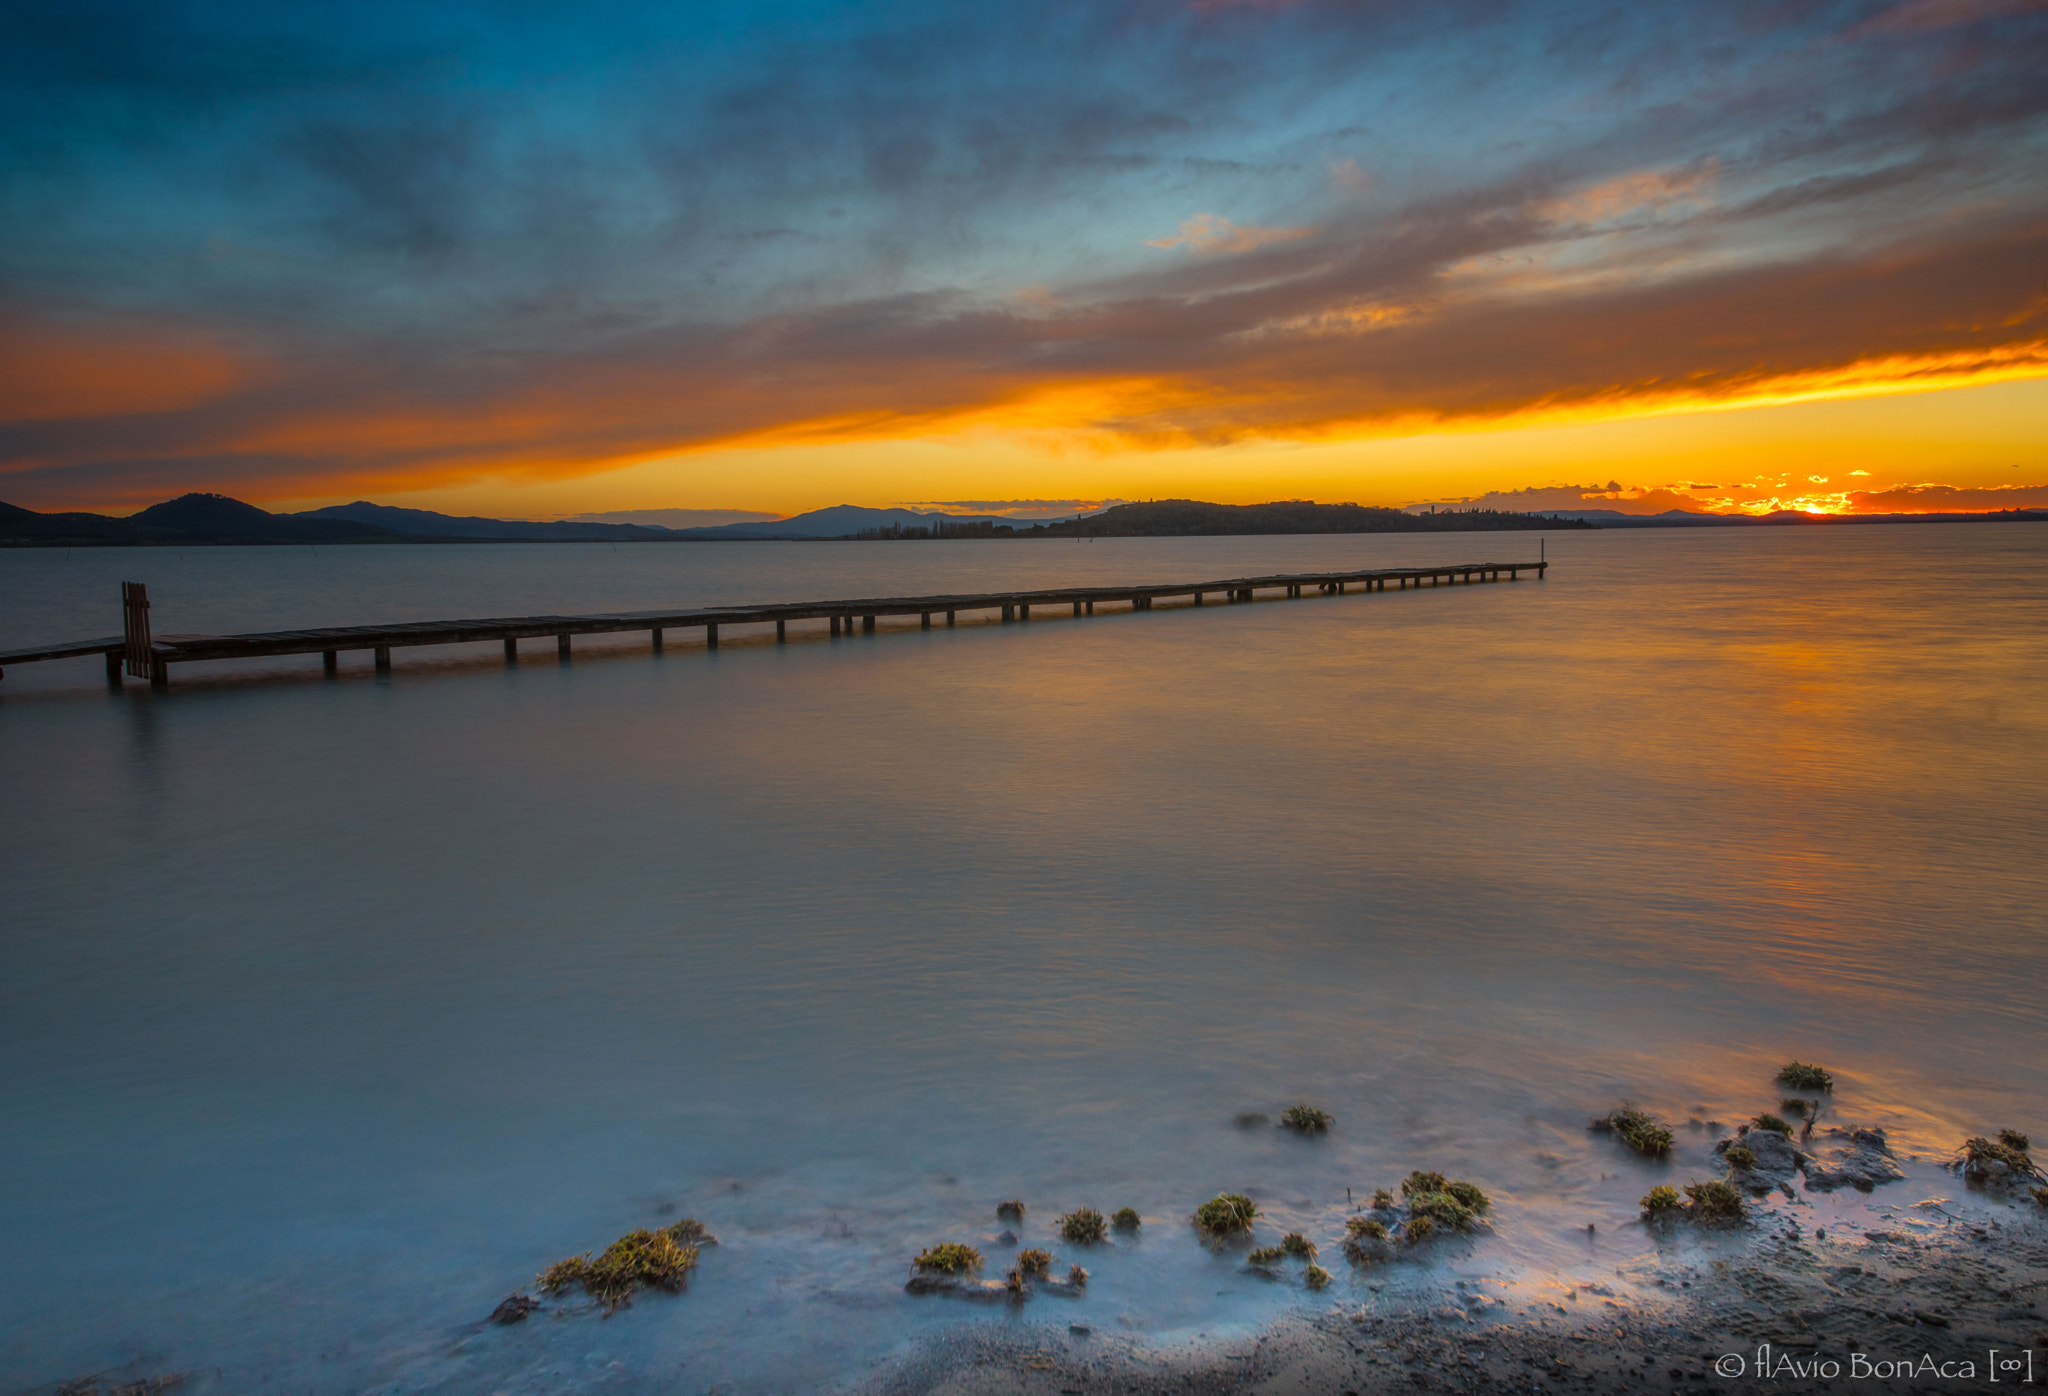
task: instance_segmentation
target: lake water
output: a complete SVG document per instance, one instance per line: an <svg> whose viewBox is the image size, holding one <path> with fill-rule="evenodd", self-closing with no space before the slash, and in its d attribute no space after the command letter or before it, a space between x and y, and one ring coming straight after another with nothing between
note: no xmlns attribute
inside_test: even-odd
<svg viewBox="0 0 2048 1396"><path fill-rule="evenodd" d="M1347 1200L1423 1166L1480 1181L1499 1202L1495 1234L1436 1262L1541 1284L1624 1268L1650 1244L1628 1221L1649 1182L1709 1175L1699 1117L1733 1121L1775 1106L1774 1067L1796 1056L1837 1071L1837 1110L1934 1154L2001 1124L2046 1132L2043 983L2048 981L2048 528L2020 524L1551 534L1547 581L824 637L673 644L583 642L565 667L545 642L509 669L494 648L402 651L383 678L358 654L329 682L315 658L176 670L171 692L106 691L97 659L11 669L0 686L5 924L0 953L0 1384L13 1390L101 1369L188 1371L208 1390L784 1390L852 1380L949 1326L1089 1323L1149 1341L1219 1342L1289 1311L1362 1302L1367 1280L1333 1259ZM0 647L117 631L117 580L147 580L163 632L1135 581L1533 556L1536 537L1461 535L1132 541L0 551ZM1029 1244L1073 1205L1141 1210L1140 1235L1087 1254L1089 1295L988 1312L902 1293L909 1257L935 1239L978 1241L1000 1274L995 1201L1024 1198ZM685 1213L720 1235L684 1297L647 1296L624 1314L477 1324L543 1264ZM1319 1239L1339 1278L1323 1296L1260 1280L1196 1244L1185 1215L1223 1189ZM1637 1163L1583 1125L1625 1099L1681 1125L1674 1164ZM1300 1100L1335 1114L1326 1138L1235 1122Z"/></svg>

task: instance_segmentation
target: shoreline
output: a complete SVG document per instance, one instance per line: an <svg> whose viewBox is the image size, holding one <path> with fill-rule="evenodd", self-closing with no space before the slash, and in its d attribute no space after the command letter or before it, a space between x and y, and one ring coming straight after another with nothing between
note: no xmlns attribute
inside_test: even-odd
<svg viewBox="0 0 2048 1396"><path fill-rule="evenodd" d="M1118 1330L1113 1316L1081 1313L1015 1330L965 1329L922 1342L885 1372L841 1388L858 1396L973 1396L978 1393L1372 1392L1390 1390L1638 1392L1943 1391L1990 1389L1991 1353L2032 1365L2034 1385L2048 1385L2048 1212L2021 1189L1985 1189L1921 1160L1900 1184L1850 1204L1856 1219L1799 1215L1814 1202L1773 1192L1741 1228L1709 1237L1673 1236L1649 1258L1613 1271L1618 1288L1529 1274L1504 1282L1484 1274L1484 1241L1465 1265L1438 1265L1418 1286L1369 1285L1367 1297L1337 1296L1234 1340L1157 1341ZM2024 1378L2007 1370L1997 1390Z"/></svg>

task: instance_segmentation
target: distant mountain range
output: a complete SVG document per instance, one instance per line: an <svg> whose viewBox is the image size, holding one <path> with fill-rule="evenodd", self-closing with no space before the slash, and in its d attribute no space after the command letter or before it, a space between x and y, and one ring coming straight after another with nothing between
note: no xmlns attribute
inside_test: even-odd
<svg viewBox="0 0 2048 1396"><path fill-rule="evenodd" d="M1030 526L995 517L967 517L839 505L778 520L751 520L715 526L683 528L576 520L545 522L464 517L361 501L293 514L274 514L222 495L193 492L122 518L82 512L43 514L0 502L0 546L125 546L343 543L392 544L530 541L684 542L956 537L1132 537L1347 533L1513 531L1570 528L1620 528L2039 520L2048 521L2048 510L2014 510L1995 513L1831 516L1788 513L1760 516L1710 515L1677 510L1646 516L1597 509L1534 514L1479 510L1420 513L1368 506L1290 501L1241 506L1172 499L1126 504L1083 517Z"/></svg>
<svg viewBox="0 0 2048 1396"><path fill-rule="evenodd" d="M654 525L581 521L541 522L457 516L361 501L292 514L274 514L224 495L191 493L120 519L92 513L43 514L0 502L0 546L115 546L324 543L394 543L538 541L664 542L738 540L822 540L872 535L887 536L942 525L948 533L1016 531L1007 519L919 514L913 510L835 506L780 520L751 520L726 525L677 529Z"/></svg>
<svg viewBox="0 0 2048 1396"><path fill-rule="evenodd" d="M1385 507L1293 501L1245 505L1229 505L1177 499L1124 504L1083 518L1047 525L1043 531L1054 536L1121 537L1264 535L1268 534L1389 533L1501 531L1595 527L1592 523L1533 514L1482 510L1417 514Z"/></svg>

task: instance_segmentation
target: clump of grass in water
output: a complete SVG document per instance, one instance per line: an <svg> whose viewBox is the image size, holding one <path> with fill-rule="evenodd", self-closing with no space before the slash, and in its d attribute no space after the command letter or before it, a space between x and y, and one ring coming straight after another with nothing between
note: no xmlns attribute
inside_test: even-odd
<svg viewBox="0 0 2048 1396"><path fill-rule="evenodd" d="M946 1242L933 1245L919 1254L913 1263L917 1269L940 1274L962 1274L980 1269L984 1260L979 1250L966 1244Z"/></svg>
<svg viewBox="0 0 2048 1396"><path fill-rule="evenodd" d="M1655 1187L1641 1199L1640 1205L1644 1215L1653 1218L1668 1215L1679 1210L1682 1205L1680 1195L1675 1187L1661 1185Z"/></svg>
<svg viewBox="0 0 2048 1396"><path fill-rule="evenodd" d="M589 1270L589 1257L586 1253L556 1262L540 1272L536 1278L536 1284L545 1292L556 1295L580 1286Z"/></svg>
<svg viewBox="0 0 2048 1396"><path fill-rule="evenodd" d="M1198 1207L1193 1217L1195 1225L1201 1230L1213 1236L1225 1236L1250 1229L1259 1211L1249 1198L1234 1194L1221 1194Z"/></svg>
<svg viewBox="0 0 2048 1396"><path fill-rule="evenodd" d="M1251 1129L1266 1125L1269 1121L1269 1117L1261 1112L1248 1111L1239 1113L1235 1116L1234 1123L1239 1129Z"/></svg>
<svg viewBox="0 0 2048 1396"><path fill-rule="evenodd" d="M1831 1073L1817 1065L1794 1061L1783 1066L1777 1076L1779 1082L1794 1089L1818 1092L1828 1092L1832 1090L1833 1079Z"/></svg>
<svg viewBox="0 0 2048 1396"><path fill-rule="evenodd" d="M1304 1280L1308 1288L1312 1290L1321 1290L1332 1280L1329 1272L1318 1264L1311 1263L1306 1266L1304 1273Z"/></svg>
<svg viewBox="0 0 2048 1396"><path fill-rule="evenodd" d="M1703 1222L1730 1222L1743 1220L1747 1212L1740 1191L1726 1181L1714 1180L1708 1182L1689 1184L1685 1190L1688 1200L1687 1213L1692 1220Z"/></svg>
<svg viewBox="0 0 2048 1396"><path fill-rule="evenodd" d="M1068 1242L1078 1244L1095 1244L1105 1239L1107 1234L1107 1223L1101 1213L1091 1208L1082 1207L1059 1218L1060 1235Z"/></svg>
<svg viewBox="0 0 2048 1396"><path fill-rule="evenodd" d="M1067 1276L1068 1282L1077 1288L1085 1287L1089 1277L1088 1272L1078 1264L1072 1264Z"/></svg>
<svg viewBox="0 0 2048 1396"><path fill-rule="evenodd" d="M1363 1239L1383 1242L1388 1236L1388 1229L1384 1223L1374 1218L1358 1217L1350 1217L1346 1223L1347 1234L1352 1240Z"/></svg>
<svg viewBox="0 0 2048 1396"><path fill-rule="evenodd" d="M679 1245L677 1232L701 1237L704 1229L691 1218L684 1223L658 1231L636 1230L617 1239L593 1260L587 1253L560 1261L541 1272L536 1281L541 1290L556 1296L578 1286L611 1311L628 1306L634 1291L643 1287L679 1291L698 1259L698 1247Z"/></svg>
<svg viewBox="0 0 2048 1396"><path fill-rule="evenodd" d="M1777 1133L1789 1139L1794 1131L1788 1122L1776 1114L1765 1113L1757 1116L1749 1124L1748 1129Z"/></svg>
<svg viewBox="0 0 2048 1396"><path fill-rule="evenodd" d="M1325 1133L1333 1122L1333 1118L1320 1109L1301 1103L1291 1107L1282 1114L1282 1125L1299 1133Z"/></svg>
<svg viewBox="0 0 2048 1396"><path fill-rule="evenodd" d="M1383 1187L1375 1190L1372 1202L1372 1209L1379 1211L1388 1211L1393 1209L1393 1194L1387 1189Z"/></svg>
<svg viewBox="0 0 2048 1396"><path fill-rule="evenodd" d="M1412 1245L1426 1240L1433 1236L1437 1228L1432 1218L1427 1215L1417 1215L1411 1217L1404 1226L1403 1237L1406 1242Z"/></svg>
<svg viewBox="0 0 2048 1396"><path fill-rule="evenodd" d="M1732 1170L1747 1170L1755 1166L1756 1160L1754 1151L1743 1145L1731 1145L1723 1154L1724 1160Z"/></svg>
<svg viewBox="0 0 2048 1396"><path fill-rule="evenodd" d="M1490 1208L1490 1201L1476 1185L1460 1180L1448 1180L1440 1172L1416 1170L1400 1185L1411 1215L1405 1233L1411 1241L1418 1239L1415 1226L1418 1221L1429 1223L1421 1234L1425 1237L1438 1231L1465 1232Z"/></svg>
<svg viewBox="0 0 2048 1396"><path fill-rule="evenodd" d="M997 1203L996 1215L999 1220L1014 1221L1022 1221L1026 1211L1025 1204L1020 1200L1010 1200Z"/></svg>
<svg viewBox="0 0 2048 1396"><path fill-rule="evenodd" d="M1669 1154L1674 1144L1674 1137L1670 1130L1660 1125L1647 1113L1625 1107L1590 1122L1589 1127L1595 1131L1612 1132L1636 1153L1650 1157L1662 1157Z"/></svg>
<svg viewBox="0 0 2048 1396"><path fill-rule="evenodd" d="M2031 1195L2036 1204L2048 1210L2048 1186L2036 1186L2031 1191Z"/></svg>
<svg viewBox="0 0 2048 1396"><path fill-rule="evenodd" d="M1809 1104L1805 1099L1797 1097L1789 1097L1781 1100L1780 1109L1785 1115L1795 1118L1802 1118L1806 1117L1810 1108Z"/></svg>
<svg viewBox="0 0 2048 1396"><path fill-rule="evenodd" d="M1269 1267L1278 1265L1284 1260L1286 1253L1280 1246L1268 1246L1255 1249L1247 1254L1246 1260L1249 1265L1260 1267Z"/></svg>
<svg viewBox="0 0 2048 1396"><path fill-rule="evenodd" d="M1033 1248L1020 1252L1016 1259L1017 1269L1026 1277L1041 1278L1049 1276L1053 1257L1045 1250Z"/></svg>
<svg viewBox="0 0 2048 1396"><path fill-rule="evenodd" d="M1285 1235L1280 1243L1282 1251L1289 1255L1306 1260L1313 1260L1318 1253L1317 1247L1300 1232L1290 1232Z"/></svg>
<svg viewBox="0 0 2048 1396"><path fill-rule="evenodd" d="M1968 1162L1972 1164L1995 1162L2002 1163L2015 1175L2039 1178L2041 1174L2030 1155L2031 1139L2026 1134L2009 1129L2000 1131L1997 1142L1981 1137L1969 1138L1962 1147Z"/></svg>
<svg viewBox="0 0 2048 1396"><path fill-rule="evenodd" d="M1112 1225L1117 1231L1126 1232L1136 1231L1140 1229L1142 1222L1140 1215L1136 1210L1127 1206L1118 1210L1112 1217Z"/></svg>

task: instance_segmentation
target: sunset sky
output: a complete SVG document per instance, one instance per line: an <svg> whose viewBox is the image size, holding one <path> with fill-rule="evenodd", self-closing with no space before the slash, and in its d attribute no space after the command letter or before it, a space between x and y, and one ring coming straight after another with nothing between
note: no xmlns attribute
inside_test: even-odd
<svg viewBox="0 0 2048 1396"><path fill-rule="evenodd" d="M216 490L281 510L357 499L513 517L662 507L799 511L843 502L1042 514L1123 499L1482 501L1506 507L1976 509L2048 504L2048 3L2012 0L1664 4L1364 3L1359 0L918 0L304 6L242 0L13 0L0 17L0 495L28 508L126 511L190 489Z"/></svg>

